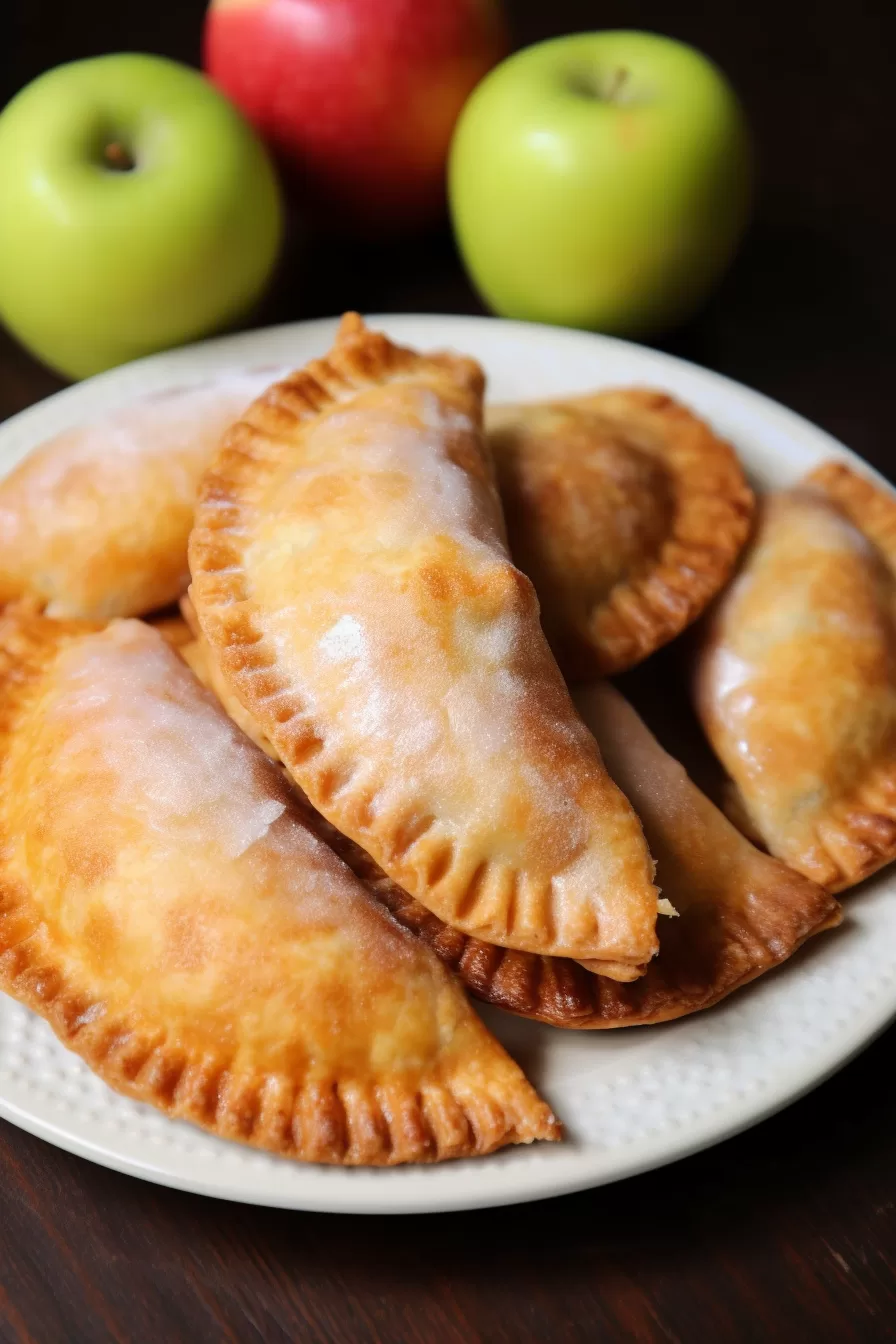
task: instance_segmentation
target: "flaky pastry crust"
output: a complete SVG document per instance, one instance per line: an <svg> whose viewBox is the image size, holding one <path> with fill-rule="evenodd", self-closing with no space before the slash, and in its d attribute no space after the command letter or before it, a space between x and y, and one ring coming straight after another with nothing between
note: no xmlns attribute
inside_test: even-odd
<svg viewBox="0 0 896 1344"><path fill-rule="evenodd" d="M598 736L611 772L639 812L657 865L657 881L679 917L663 920L659 953L641 979L625 984L591 973L573 960L538 956L489 945L445 925L377 869L368 857L330 830L325 836L395 917L429 944L472 992L489 1003L561 1028L596 1029L655 1024L705 1009L788 959L807 938L840 922L839 905L829 893L751 845L692 783L681 766L666 754L630 705L611 687L604 684L585 688L577 699L586 721Z"/></svg>
<svg viewBox="0 0 896 1344"><path fill-rule="evenodd" d="M311 826L352 869L399 922L427 943L473 993L491 1004L562 1028L593 1029L651 1024L678 1018L708 1007L788 959L808 937L839 923L839 905L827 891L751 845L689 778L682 766L665 752L629 703L606 682L582 688L576 698L584 719L600 743L608 768L639 814L657 864L657 881L678 915L663 921L659 954L641 978L627 984L593 973L571 959L541 956L489 944L450 927L389 878L363 849L322 818L302 794L297 798ZM185 651L201 679L218 689L208 649L201 637ZM260 732L230 695L223 704L256 740Z"/></svg>
<svg viewBox="0 0 896 1344"><path fill-rule="evenodd" d="M177 388L142 397L96 421L66 431L33 449L0 483L0 603L24 597L35 598L53 617L101 619L143 614L177 600L188 584L187 547L199 481L225 429L282 369L270 368L229 373L193 388Z"/></svg>
<svg viewBox="0 0 896 1344"><path fill-rule="evenodd" d="M417 355L368 330L355 315L346 319L331 354L270 389L230 432L203 483L190 548L193 605L221 675L315 807L370 854L396 882L451 924L497 944L600 961L608 974L638 974L656 951L657 897L648 850L635 813L604 770L595 742L579 719L541 631L532 585L508 560L498 499L481 436L482 370L456 355Z"/></svg>
<svg viewBox="0 0 896 1344"><path fill-rule="evenodd" d="M665 393L639 388L621 388L555 402L491 407L485 421L497 468L512 555L534 583L540 599L544 627L562 668L571 681L618 673L638 663L693 622L727 580L749 532L754 500L734 451L706 423Z"/></svg>
<svg viewBox="0 0 896 1344"><path fill-rule="evenodd" d="M558 1137L558 1124L434 956L390 920L349 870L307 826L279 770L248 742L157 633L137 621L117 622L103 630L82 622L56 622L14 607L0 617L0 987L46 1018L60 1039L115 1089L213 1132L278 1154L321 1163L388 1165L481 1154L510 1143Z"/></svg>
<svg viewBox="0 0 896 1344"><path fill-rule="evenodd" d="M696 672L696 703L707 734L736 788L732 816L742 816L771 852L834 892L850 887L896 857L896 583L893 542L896 531L896 499L840 463L825 463L796 488L771 497L764 506L760 525L739 577L721 600L708 625Z"/></svg>

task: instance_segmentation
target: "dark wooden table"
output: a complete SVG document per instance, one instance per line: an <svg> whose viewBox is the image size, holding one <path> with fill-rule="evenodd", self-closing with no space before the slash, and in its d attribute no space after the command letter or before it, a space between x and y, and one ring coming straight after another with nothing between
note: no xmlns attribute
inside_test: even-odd
<svg viewBox="0 0 896 1344"><path fill-rule="evenodd" d="M700 1156L614 1187L521 1208L428 1218L349 1218L270 1211L217 1203L147 1185L76 1159L0 1123L0 1340L26 1344L258 1341L511 1344L529 1341L840 1342L896 1339L896 1073L892 1030L836 1077L785 1113ZM891 0L677 0L519 0L511 6L518 43L595 26L652 28L696 43L721 63L742 91L758 140L763 176L756 222L737 266L703 315L664 344L679 353L759 388L814 419L892 476L896 475L896 274L892 209L896 24ZM35 74L63 60L111 50L144 49L196 60L202 0L0 0L0 102ZM445 234L393 249L340 248L317 242L287 270L263 320L295 319L357 309L479 312ZM59 382L0 336L0 419L57 389Z"/></svg>

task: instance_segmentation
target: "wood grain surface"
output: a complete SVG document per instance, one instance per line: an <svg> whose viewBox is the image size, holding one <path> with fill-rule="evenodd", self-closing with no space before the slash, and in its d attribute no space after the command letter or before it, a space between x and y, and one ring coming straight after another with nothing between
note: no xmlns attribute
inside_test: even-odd
<svg viewBox="0 0 896 1344"><path fill-rule="evenodd" d="M891 1030L833 1079L781 1115L702 1155L614 1187L520 1208L427 1218L349 1218L252 1209L172 1192L102 1170L0 1122L0 1342L14 1344L293 1342L320 1344L475 1344L748 1341L833 1344L896 1339L896 1034ZM510 0L517 43L597 26L647 28L695 42L720 63L742 92L758 141L762 177L756 220L738 263L702 315L662 345L767 392L823 425L892 477L896 476L896 268L893 231L894 11L891 0L677 0ZM333 314L342 309L479 312L445 231L410 245L376 248L311 241L295 248L258 323ZM148 50L196 61L202 0L0 0L0 103L39 72L63 60L114 50ZM60 387L60 382L0 334L0 419Z"/></svg>

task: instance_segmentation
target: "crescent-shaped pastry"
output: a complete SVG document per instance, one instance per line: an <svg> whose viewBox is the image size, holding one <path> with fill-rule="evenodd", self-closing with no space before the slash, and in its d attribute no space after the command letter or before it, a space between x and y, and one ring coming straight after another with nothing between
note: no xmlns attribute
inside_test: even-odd
<svg viewBox="0 0 896 1344"><path fill-rule="evenodd" d="M146 396L95 422L65 432L32 451L0 483L0 604L23 596L36 598L52 616L100 619L145 613L177 600L188 584L187 545L199 480L226 428L283 369L270 368L227 374L199 386Z"/></svg>
<svg viewBox="0 0 896 1344"><path fill-rule="evenodd" d="M478 1154L512 1143L559 1136L553 1115L474 1013L455 981L427 948L394 924L359 881L305 823L280 772L242 735L158 633L137 621L117 622L105 629L10 608L0 619L0 987L46 1018L59 1037L115 1089L220 1135L291 1157L326 1163L382 1165Z"/></svg>
<svg viewBox="0 0 896 1344"><path fill-rule="evenodd" d="M708 737L737 790L732 811L769 849L796 869L835 891L849 887L896 857L896 519L896 500L840 463L825 464L797 488L770 497L764 505L759 531L736 581L720 601L709 624L697 667L696 704Z"/></svg>
<svg viewBox="0 0 896 1344"><path fill-rule="evenodd" d="M657 892L652 881L653 866L636 813L610 779L542 635L533 587L508 559L498 498L481 435L482 372L472 361L451 355L422 356L395 346L351 315L330 354L269 390L230 431L202 485L190 550L193 604L222 676L318 811L365 849L402 888L458 928L504 946L587 959L618 978L637 976L656 951Z"/></svg>
<svg viewBox="0 0 896 1344"><path fill-rule="evenodd" d="M734 452L706 424L665 393L635 388L613 390L556 402L493 407L487 411L486 422L497 469L512 556L533 582L541 603L542 623L561 666L571 680L622 672L676 636L700 614L727 579L748 534L754 501Z"/></svg>
<svg viewBox="0 0 896 1344"><path fill-rule="evenodd" d="M611 774L636 806L657 863L657 882L679 915L662 921L659 953L642 977L632 983L617 983L565 958L542 957L492 946L445 925L357 854L346 853L332 833L326 835L399 921L420 935L458 975L469 990L488 1002L560 1027L590 1029L646 1025L673 1019L707 1008L788 959L807 938L840 922L837 900L823 889L754 847L691 781L680 764L664 751L629 703L606 683L584 688L576 698L585 719L597 735Z"/></svg>
<svg viewBox="0 0 896 1344"><path fill-rule="evenodd" d="M808 937L840 922L839 904L831 894L753 846L690 779L681 765L662 748L629 702L607 682L581 688L575 697L583 718L599 742L609 770L639 814L657 864L657 881L679 917L663 921L660 952L641 979L625 984L592 973L572 960L495 947L449 926L387 877L362 849L323 820L303 797L298 798L313 826L399 921L429 944L471 991L492 1004L560 1027L590 1029L649 1024L681 1017L709 1006L788 959ZM257 726L222 684L201 636L183 651L201 679L224 692L224 706L251 737L261 738Z"/></svg>

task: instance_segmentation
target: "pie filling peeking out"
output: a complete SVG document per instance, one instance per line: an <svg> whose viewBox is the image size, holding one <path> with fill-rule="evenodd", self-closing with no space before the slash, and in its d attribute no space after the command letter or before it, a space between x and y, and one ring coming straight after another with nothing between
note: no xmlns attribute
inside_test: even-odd
<svg viewBox="0 0 896 1344"><path fill-rule="evenodd" d="M734 452L706 424L666 394L641 389L618 389L559 401L488 408L486 418L514 560L533 581L539 597L544 629L569 680L592 679L596 673L614 675L639 662L690 625L725 583L746 540L753 511L753 498Z"/></svg>
<svg viewBox="0 0 896 1344"><path fill-rule="evenodd" d="M115 1089L223 1136L296 1158L328 1163L381 1165L478 1154L512 1143L559 1137L557 1121L470 1007L464 993L430 950L393 922L328 846L310 828L280 772L239 732L159 633L136 621L116 622L104 629L82 622L55 622L26 609L9 608L0 618L0 987L49 1020L57 1035Z"/></svg>
<svg viewBox="0 0 896 1344"><path fill-rule="evenodd" d="M831 894L750 844L689 778L682 766L663 750L631 705L607 682L581 688L575 697L585 722L597 738L613 779L625 792L641 818L657 867L657 881L679 917L663 921L659 953L642 977L626 984L592 973L572 960L506 949L481 941L445 924L388 877L362 849L319 817L301 795L298 800L315 828L398 920L428 943L473 994L495 1005L560 1027L588 1029L643 1025L677 1018L712 1005L746 983L787 960L808 937L840 922L839 904ZM182 651L204 682L220 687L202 636ZM258 730L230 695L223 703L247 732L257 738Z"/></svg>
<svg viewBox="0 0 896 1344"><path fill-rule="evenodd" d="M0 483L0 604L21 597L35 598L51 616L98 619L143 614L177 600L188 584L187 547L199 481L225 429L283 368L227 372L201 385L144 396L96 421L67 431L33 450Z"/></svg>
<svg viewBox="0 0 896 1344"><path fill-rule="evenodd" d="M758 531L738 578L720 601L707 627L696 674L696 704L707 734L733 783L732 815L772 853L834 892L849 887L896 857L896 498L839 462L828 462L812 472L800 486L766 499Z"/></svg>
<svg viewBox="0 0 896 1344"><path fill-rule="evenodd" d="M638 976L656 952L658 896L650 857L638 817L604 769L596 743L577 714L541 630L533 585L509 561L497 491L481 433L482 371L468 358L401 350L348 314L331 353L268 390L230 430L202 484L190 549L193 606L221 677L318 811L371 855L387 874L443 920L489 942L526 951L574 957L616 978Z"/></svg>

